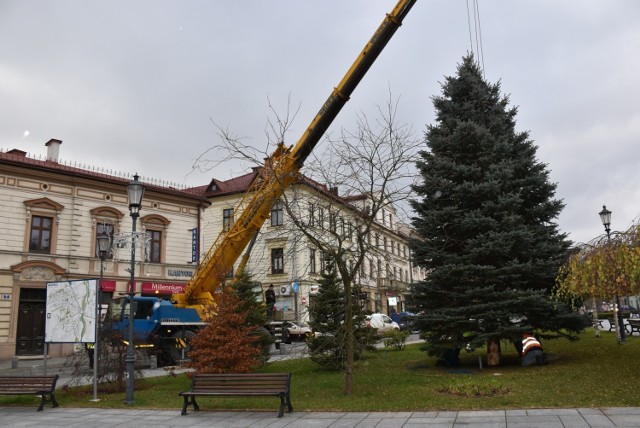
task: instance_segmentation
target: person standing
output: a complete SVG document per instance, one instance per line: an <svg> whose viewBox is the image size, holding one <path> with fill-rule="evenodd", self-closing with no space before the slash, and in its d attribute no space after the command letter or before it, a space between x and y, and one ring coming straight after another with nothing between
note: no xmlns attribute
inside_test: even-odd
<svg viewBox="0 0 640 428"><path fill-rule="evenodd" d="M267 308L267 315L269 319L272 319L273 315L273 311L276 301L276 297L273 284L270 284L269 288L265 291L265 301Z"/></svg>

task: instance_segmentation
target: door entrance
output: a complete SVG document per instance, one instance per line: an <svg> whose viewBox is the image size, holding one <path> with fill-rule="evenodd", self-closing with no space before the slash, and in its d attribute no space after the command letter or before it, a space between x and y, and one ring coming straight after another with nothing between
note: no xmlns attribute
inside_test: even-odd
<svg viewBox="0 0 640 428"><path fill-rule="evenodd" d="M45 327L46 297L46 289L21 289L17 328L16 355L42 355L44 351Z"/></svg>

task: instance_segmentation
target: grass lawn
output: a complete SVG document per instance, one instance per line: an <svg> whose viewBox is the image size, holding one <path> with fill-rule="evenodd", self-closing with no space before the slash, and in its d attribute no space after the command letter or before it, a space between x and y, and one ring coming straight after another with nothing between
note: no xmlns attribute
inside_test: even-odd
<svg viewBox="0 0 640 428"><path fill-rule="evenodd" d="M461 352L462 367L455 369L436 367L434 359L430 358L415 345L407 346L405 350L380 351L356 365L353 395L345 397L342 373L323 370L307 359L270 363L260 370L266 372L292 372L292 403L295 411L406 411L573 407L640 407L640 336L629 337L624 345L618 345L614 334L603 332L600 339L595 338L592 330L587 330L580 340L572 343L565 340L548 341L543 343L550 361L547 366L523 368L512 345L502 349L503 357L501 366L478 368L478 356L486 357L486 349L471 353ZM92 386L57 391L56 396L62 407L139 408L181 409L182 402L178 392L189 388L190 381L185 375L140 380L136 382L135 406L123 405L124 393L107 393L99 386L100 403L89 402L92 397ZM276 397L246 398L198 398L201 410L277 410L279 403ZM37 405L36 397L0 397L0 405Z"/></svg>

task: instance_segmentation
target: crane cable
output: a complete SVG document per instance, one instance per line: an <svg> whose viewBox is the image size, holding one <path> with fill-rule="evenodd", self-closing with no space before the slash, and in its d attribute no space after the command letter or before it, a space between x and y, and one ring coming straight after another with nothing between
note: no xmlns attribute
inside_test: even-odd
<svg viewBox="0 0 640 428"><path fill-rule="evenodd" d="M485 71L482 41L482 36L480 18L479 5L478 0L472 0L473 14L473 30L472 32L471 14L469 8L469 0L466 0L467 10L467 16L471 51L476 56L476 60L481 68L482 70L483 76L486 80ZM473 41L475 35L475 50Z"/></svg>

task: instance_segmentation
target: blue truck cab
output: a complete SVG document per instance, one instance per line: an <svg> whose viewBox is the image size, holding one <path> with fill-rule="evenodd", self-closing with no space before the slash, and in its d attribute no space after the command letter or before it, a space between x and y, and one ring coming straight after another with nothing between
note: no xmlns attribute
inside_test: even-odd
<svg viewBox="0 0 640 428"><path fill-rule="evenodd" d="M170 301L155 297L135 296L133 303L133 318L134 340L136 347L143 347L152 349L170 363L174 364L183 359L188 350L188 342L195 336L195 332L205 324L195 309L189 308L177 308ZM130 306L128 302L128 296L115 298L110 302L105 323L105 330L120 334L125 341L128 339Z"/></svg>

